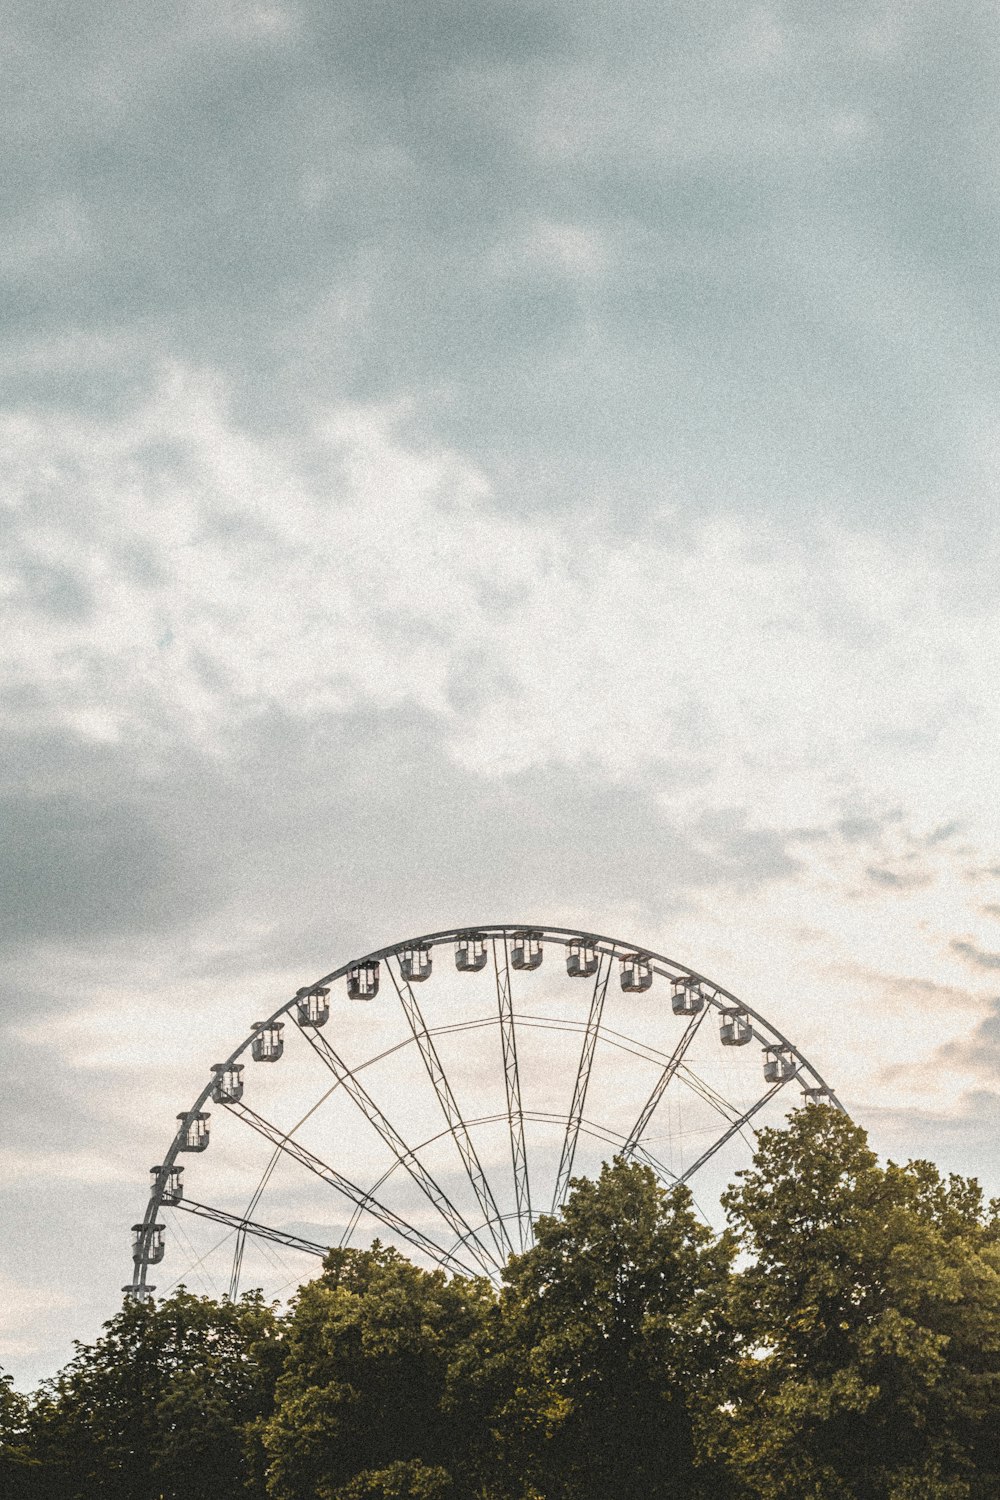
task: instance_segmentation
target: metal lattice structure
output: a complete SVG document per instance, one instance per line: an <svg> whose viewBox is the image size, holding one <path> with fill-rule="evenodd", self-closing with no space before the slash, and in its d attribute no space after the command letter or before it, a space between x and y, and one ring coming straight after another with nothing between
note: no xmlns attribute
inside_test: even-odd
<svg viewBox="0 0 1000 1500"><path fill-rule="evenodd" d="M140 1298L153 1292L148 1273L166 1257L168 1220L190 1271L227 1257L228 1292L238 1292L248 1247L273 1266L287 1286L305 1278L331 1245L346 1245L363 1226L420 1260L457 1274L499 1278L509 1255L532 1244L534 1210L559 1211L575 1172L593 1173L611 1155L645 1162L663 1182L718 1186L722 1160L735 1146L747 1160L756 1123L781 1119L790 1097L777 1098L795 1080L805 1097L843 1106L796 1045L751 1006L679 962L609 937L561 928L504 924L430 934L365 955L300 989L250 1032L211 1073L153 1172L149 1202L141 1222L133 1226L133 1278L124 1291ZM179 1158L194 1153L213 1202L188 1195ZM190 1239L194 1224L224 1232L202 1255ZM422 1007L414 989L429 980L428 1003ZM266 1197L277 1223L258 1217ZM541 961L562 951L563 965ZM212 1126L210 1104L222 1113Z"/></svg>

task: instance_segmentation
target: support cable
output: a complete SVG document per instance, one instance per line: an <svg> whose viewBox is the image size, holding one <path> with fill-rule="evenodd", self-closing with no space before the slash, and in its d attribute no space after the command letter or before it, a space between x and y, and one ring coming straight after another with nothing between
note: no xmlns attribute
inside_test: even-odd
<svg viewBox="0 0 1000 1500"><path fill-rule="evenodd" d="M196 1202L187 1198L182 1198L169 1206L227 1226L244 1235L248 1234L323 1258L327 1254L329 1247L263 1224L248 1218Z"/></svg>
<svg viewBox="0 0 1000 1500"><path fill-rule="evenodd" d="M491 1236L502 1262L514 1251L488 1181L448 1081L433 1041L409 983L387 959L386 965L392 978L413 1036L463 1162L474 1193L489 1227Z"/></svg>
<svg viewBox="0 0 1000 1500"><path fill-rule="evenodd" d="M552 1214L556 1213L563 1203L570 1181L578 1138L609 979L613 963L613 956L602 954L599 961L572 1099L552 1203Z"/></svg>
<svg viewBox="0 0 1000 1500"><path fill-rule="evenodd" d="M241 1102L228 1102L225 1107L253 1128L273 1145L279 1146L290 1156L344 1196L400 1235L444 1268L457 1274L468 1276L477 1274L447 1250L313 1154L305 1147Z"/></svg>
<svg viewBox="0 0 1000 1500"><path fill-rule="evenodd" d="M515 1206L521 1252L527 1250L531 1237L532 1215L521 1096L513 1010L507 936L502 935L502 960L497 938L492 938L492 943L502 1050L515 1196Z"/></svg>
<svg viewBox="0 0 1000 1500"><path fill-rule="evenodd" d="M471 1233L470 1226L428 1170L394 1127L340 1055L322 1035L313 1029L303 1029L308 1041L351 1099L368 1120L396 1159L459 1238ZM468 1242L483 1272L490 1276L498 1264L476 1238Z"/></svg>
<svg viewBox="0 0 1000 1500"><path fill-rule="evenodd" d="M650 1093L626 1139L622 1154L627 1158L633 1154L667 1088L674 1077L697 1031L708 1011L707 1006L689 1018L683 1033Z"/></svg>
<svg viewBox="0 0 1000 1500"><path fill-rule="evenodd" d="M246 1231L241 1229L237 1234L237 1240L234 1252L230 1279L229 1296L231 1301L235 1301L238 1295L245 1247ZM248 1222L250 1216L256 1208L282 1155L281 1148L275 1148L250 1201L245 1216Z"/></svg>
<svg viewBox="0 0 1000 1500"><path fill-rule="evenodd" d="M728 1123L738 1117L738 1110L733 1104L704 1080L687 1064L682 1064L678 1069L678 1076L706 1103L722 1116Z"/></svg>
<svg viewBox="0 0 1000 1500"><path fill-rule="evenodd" d="M771 1099L782 1089L789 1080L785 1079L776 1084L762 1096L748 1109L731 1123L730 1127L677 1179L682 1183L686 1182L694 1173L720 1149Z"/></svg>

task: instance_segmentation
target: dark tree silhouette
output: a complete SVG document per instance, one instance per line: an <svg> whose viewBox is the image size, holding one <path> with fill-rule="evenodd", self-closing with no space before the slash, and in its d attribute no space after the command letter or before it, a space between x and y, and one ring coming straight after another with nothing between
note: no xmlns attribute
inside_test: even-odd
<svg viewBox="0 0 1000 1500"><path fill-rule="evenodd" d="M815 1495L827 1500L982 1500L1000 1494L1000 1227L996 1204L986 1207L977 1183L953 1176L944 1181L930 1162L880 1166L861 1129L831 1107L812 1105L796 1113L786 1130L762 1131L753 1166L726 1195L726 1206L750 1263L734 1281L733 1316L740 1335L740 1357L719 1371L727 1405L722 1409L715 1435L746 1495L762 1500L794 1500Z"/></svg>

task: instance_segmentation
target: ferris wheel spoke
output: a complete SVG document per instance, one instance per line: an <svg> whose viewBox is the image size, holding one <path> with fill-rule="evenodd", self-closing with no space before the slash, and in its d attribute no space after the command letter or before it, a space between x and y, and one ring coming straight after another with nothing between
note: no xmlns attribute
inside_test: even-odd
<svg viewBox="0 0 1000 1500"><path fill-rule="evenodd" d="M442 1109L450 1133L454 1140L497 1251L502 1262L514 1251L488 1181L456 1101L433 1041L408 980L387 960L386 965L392 978L409 1025L423 1062Z"/></svg>
<svg viewBox="0 0 1000 1500"><path fill-rule="evenodd" d="M756 1118L792 1076L805 1076L804 1095L843 1111L840 1101L793 1043L752 1007L675 960L614 939L563 928L502 923L430 933L347 962L282 1004L219 1064L175 1131L153 1176L142 1222L132 1226L132 1282L123 1291L140 1299L153 1295L146 1275L165 1255L160 1209L183 1208L169 1217L172 1234L185 1243L185 1212L215 1223L223 1238L205 1254L233 1243L230 1296L237 1297L246 1242L255 1239L254 1268L281 1258L283 1248L320 1257L327 1247L258 1220L259 1204L278 1163L288 1160L314 1180L297 1212L323 1226L335 1218L341 1245L385 1225L390 1242L449 1273L500 1280L508 1256L533 1244L539 1187L531 1184L527 1144L544 1131L557 1161L551 1213L564 1206L573 1176L615 1156L647 1165L665 1186L689 1182L731 1142L752 1149ZM234 1213L183 1198L181 1152L203 1152L209 1147L208 1098L264 1137L270 1158L249 1202L237 1191L204 1189L210 1198L237 1206ZM297 1005L299 1027L331 1077L302 1095L303 1118L281 1129L242 1103L245 1052L256 1062L277 1062L282 1055L281 1030ZM388 969L407 1022L390 1046L351 1064L318 1031L330 1013L325 1000L333 983L346 977L348 994L372 999ZM463 1007L427 1023L415 996L417 982L431 975L431 949L452 944L458 972L481 972L492 955L497 1005ZM673 1011L684 1019L683 1033L661 1048L615 1029L617 1008L608 991L612 970L620 958L623 993L644 992L657 974L674 986ZM592 980L590 999L560 1016L516 1010L516 968L537 969L545 944L565 947L567 978ZM741 1048L756 1040L764 1049L764 1078L734 1090L708 1082L691 1060L706 1004L722 1012L721 1046ZM552 1080L523 1072L525 1038L536 1029L566 1032L564 1082L569 1112L535 1111L531 1083L546 1091ZM363 1126L337 1139L331 1166L299 1141L300 1128L340 1089L380 1138L380 1147L365 1139ZM505 1098L490 1096L484 1113L461 1113L443 1058L473 1054L494 1074L502 1060ZM625 1081L608 1102L614 1116L626 1101L625 1135L604 1122L590 1086L598 1048L615 1048ZM668 1094L677 1101L691 1165L674 1171L653 1154ZM402 1080L412 1077L414 1043L439 1105L422 1142L417 1105ZM388 1066L392 1057L397 1084L386 1094L392 1120L369 1090L368 1069ZM460 1158L473 1198L448 1157L448 1136ZM357 1163L374 1148L379 1160L371 1175ZM509 1140L514 1202L507 1184L505 1135ZM482 1127L500 1149L488 1152L476 1132ZM318 1205L319 1181L338 1198ZM231 1174L236 1164L223 1155L218 1168ZM479 1154L485 1155L497 1187L488 1179ZM705 1177L721 1173L720 1156ZM499 1029L499 1052L490 1030Z"/></svg>
<svg viewBox="0 0 1000 1500"><path fill-rule="evenodd" d="M402 1166L461 1241L465 1241L472 1232L469 1224L418 1157L391 1123L340 1055L324 1037L313 1029L303 1029L307 1040L351 1099L368 1120L392 1153L398 1165ZM467 1243L484 1273L490 1276L498 1267L498 1262L490 1256L478 1239L473 1236Z"/></svg>
<svg viewBox="0 0 1000 1500"><path fill-rule="evenodd" d="M622 1153L627 1157L633 1154L667 1088L677 1072L707 1012L707 1006L691 1016L674 1050L661 1072L626 1139Z"/></svg>
<svg viewBox="0 0 1000 1500"><path fill-rule="evenodd" d="M613 960L611 956L602 953L599 960L572 1098L552 1202L553 1214L561 1207L569 1185L592 1066Z"/></svg>
<svg viewBox="0 0 1000 1500"><path fill-rule="evenodd" d="M526 1249L530 1239L532 1215L515 1031L507 937L505 932L500 939L493 938L492 945L505 1080L505 1087L515 1194L516 1215L521 1252Z"/></svg>
<svg viewBox="0 0 1000 1500"><path fill-rule="evenodd" d="M282 1230L183 1197L170 1206L226 1226L244 1236L248 1234L258 1238L274 1242L321 1258L326 1255L329 1247L316 1243Z"/></svg>
<svg viewBox="0 0 1000 1500"><path fill-rule="evenodd" d="M644 1164L651 1168L667 1187L675 1185L679 1182L678 1176L650 1151L646 1147L639 1145L634 1149L630 1159Z"/></svg>
<svg viewBox="0 0 1000 1500"><path fill-rule="evenodd" d="M477 1274L449 1251L317 1157L301 1144L240 1101L226 1104L227 1109L248 1124L265 1138L356 1205L383 1223L446 1269L465 1276Z"/></svg>
<svg viewBox="0 0 1000 1500"><path fill-rule="evenodd" d="M281 1148L275 1148L265 1168L250 1200L244 1217L248 1220L256 1208L282 1155ZM231 1270L229 1294L231 1301L235 1301L238 1293L245 1247L246 1231L240 1230L237 1234Z"/></svg>
<svg viewBox="0 0 1000 1500"><path fill-rule="evenodd" d="M784 1079L774 1085L732 1122L729 1126L678 1179L683 1184L737 1134L787 1083L789 1079Z"/></svg>
<svg viewBox="0 0 1000 1500"><path fill-rule="evenodd" d="M606 1143L618 1147L620 1153L623 1143L623 1138L620 1133L584 1117L580 1126L581 1133ZM633 1156L647 1165L668 1185L677 1181L676 1175L650 1151L640 1144L634 1151Z"/></svg>
<svg viewBox="0 0 1000 1500"><path fill-rule="evenodd" d="M739 1110L722 1095L708 1084L685 1063L678 1068L678 1075L704 1102L708 1104L729 1123L735 1120L739 1114Z"/></svg>

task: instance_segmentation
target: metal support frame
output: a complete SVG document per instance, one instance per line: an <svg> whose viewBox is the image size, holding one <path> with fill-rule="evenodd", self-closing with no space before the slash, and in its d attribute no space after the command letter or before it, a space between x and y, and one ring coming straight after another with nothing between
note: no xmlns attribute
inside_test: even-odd
<svg viewBox="0 0 1000 1500"><path fill-rule="evenodd" d="M744 1127L757 1112L791 1080L786 1079L777 1083L731 1123L729 1128L677 1179L684 1184L699 1169L740 1130Z"/></svg>
<svg viewBox="0 0 1000 1500"><path fill-rule="evenodd" d="M460 1240L471 1233L471 1227L431 1174L388 1119L344 1060L323 1035L303 1028L303 1033L317 1054L389 1148L398 1163L402 1166ZM468 1243L483 1272L489 1276L498 1268L498 1263L474 1236Z"/></svg>
<svg viewBox="0 0 1000 1500"><path fill-rule="evenodd" d="M579 1133L608 984L614 959L613 954L602 954L599 961L572 1099L552 1203L552 1214L556 1213L563 1203L570 1182Z"/></svg>
<svg viewBox="0 0 1000 1500"><path fill-rule="evenodd" d="M488 1181L448 1081L432 1038L409 983L388 960L386 966L392 978L412 1034L458 1150L497 1251L503 1262L514 1251Z"/></svg>
<svg viewBox="0 0 1000 1500"><path fill-rule="evenodd" d="M187 1199L183 1199L169 1206L229 1227L243 1236L247 1234L322 1258L326 1255L330 1247L260 1223L251 1219Z"/></svg>
<svg viewBox="0 0 1000 1500"><path fill-rule="evenodd" d="M608 1128L582 1116L580 1123L580 1133L614 1146L620 1151L624 1137ZM662 1162L644 1147L638 1146L635 1155L651 1168L666 1186L675 1185L680 1179ZM557 1123L565 1125L569 1117L550 1112L536 1111L525 1111L525 1119L548 1124ZM472 1123L483 1123L500 1120L502 1116L494 1115ZM479 1229L486 1227L480 1224Z"/></svg>
<svg viewBox="0 0 1000 1500"><path fill-rule="evenodd" d="M421 1231L317 1157L306 1148L244 1104L239 1102L226 1105L227 1109L250 1126L356 1205L386 1225L446 1269L464 1276L476 1274L468 1266Z"/></svg>
<svg viewBox="0 0 1000 1500"><path fill-rule="evenodd" d="M650 1093L626 1139L622 1154L628 1157L633 1154L668 1086L674 1077L702 1021L709 1011L707 1006L690 1018L673 1052L664 1066L658 1079Z"/></svg>
<svg viewBox="0 0 1000 1500"><path fill-rule="evenodd" d="M235 1301L238 1296L246 1238L246 1230L240 1229L237 1234L230 1276L229 1296L231 1301ZM276 1147L273 1152L252 1196L247 1208L245 1217L249 1220L249 1216L254 1212L282 1155L281 1147Z"/></svg>
<svg viewBox="0 0 1000 1500"><path fill-rule="evenodd" d="M525 1251L530 1243L532 1215L516 1042L507 937L505 933L500 940L495 937L492 941L502 1051L515 1197L515 1207L521 1252Z"/></svg>
<svg viewBox="0 0 1000 1500"><path fill-rule="evenodd" d="M503 1221L517 1217L522 1244L526 1223L530 1240L530 1187L522 1129L524 1121L544 1118L522 1107L515 1040L515 1017L509 991L509 964L499 962L499 948L513 935L530 930L545 944L590 943L605 960L608 972L598 970L587 1023L517 1015L516 1027L542 1025L584 1032L570 1115L558 1117L566 1124L553 1210L564 1200L572 1172L578 1136L588 1133L617 1146L620 1142L583 1115L597 1040L601 1038L664 1069L674 1065L669 1078L661 1074L627 1141L628 1152L675 1180L687 1180L753 1118L788 1080L776 1084L742 1113L677 1057L669 1058L630 1038L601 1030L601 1016L612 962L623 952L640 951L637 944L537 923L478 924L474 930L493 942L497 967L498 1008L507 1092L506 1120L510 1131L517 1214L501 1215L469 1134L469 1125L461 1116L432 1039L439 1033L498 1023L496 1017L428 1029L407 983L401 983L391 963L406 948L452 943L472 928L450 929L392 945L341 966L306 987L329 986L362 964L386 961L409 1023L410 1036L353 1069L352 1074L415 1041L442 1109L447 1129L456 1143L485 1223L473 1231L481 1252L477 1257L454 1244L447 1250L374 1197L382 1181L366 1192L293 1141L298 1124L282 1132L245 1107L224 1106L247 1120L275 1147L273 1159L243 1219L232 1218L239 1245L255 1224L251 1216L275 1161L289 1154L354 1204L354 1220L368 1212L436 1263L464 1275L477 1275L456 1251L476 1260L493 1255L487 1239L477 1239L487 1230L500 1261L513 1249ZM679 1179L656 1162L640 1141L671 1077L680 1079L723 1118L723 1133ZM708 1006L724 1012L726 1005L738 1005L751 1021L752 1036L765 1047L785 1048L797 1060L797 1074L808 1097L822 1097L843 1113L843 1106L817 1070L772 1023L738 997L675 960L644 949L654 974L671 982L684 975L691 982L709 986ZM184 1147L184 1133L212 1094L214 1074L191 1106L164 1159L145 1210L139 1243L134 1245L132 1295L148 1295L147 1278L158 1213L170 1204L165 1194L175 1158ZM403 1165L410 1171L417 1148L399 1150L397 1135L387 1176ZM280 1004L266 1024L281 1024L296 1004L295 997ZM225 1066L234 1066L253 1043L252 1033L236 1046ZM332 1084L335 1088L346 1081L346 1069ZM445 1208L427 1182L439 1212ZM234 1283L239 1277L238 1257L233 1270ZM468 1210L460 1222L476 1218Z"/></svg>
<svg viewBox="0 0 1000 1500"><path fill-rule="evenodd" d="M703 1079L685 1062L678 1067L678 1075L692 1091L719 1114L729 1124L739 1113L728 1100Z"/></svg>

